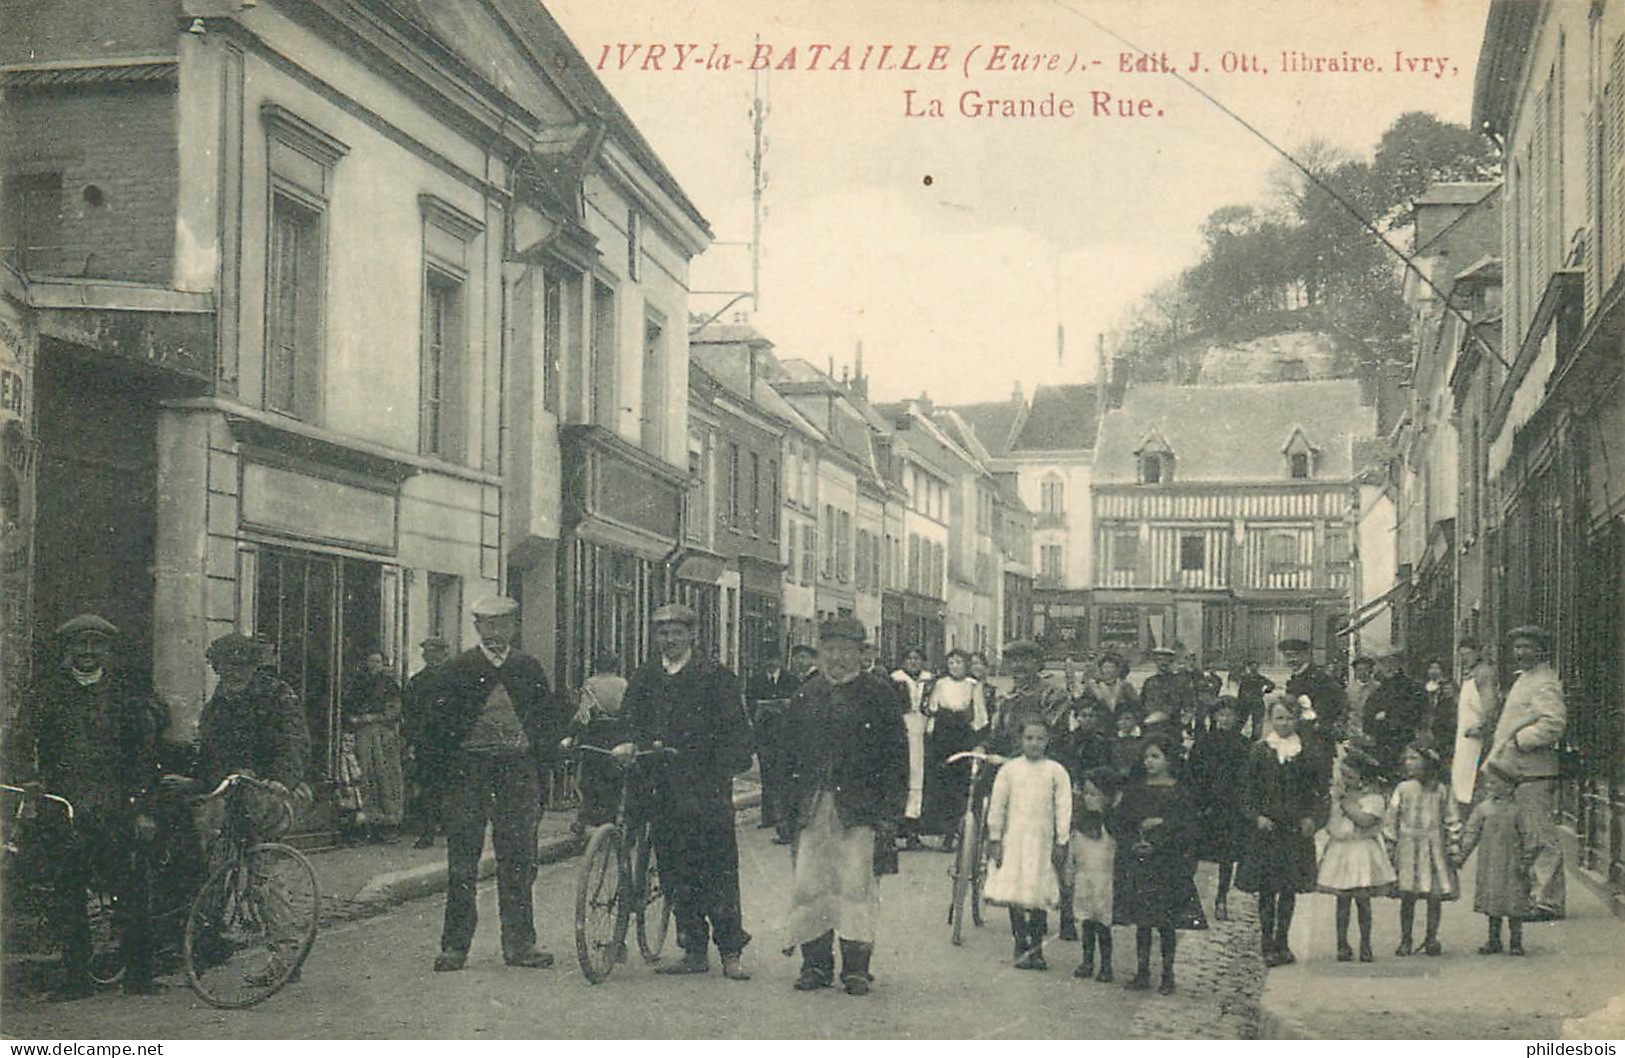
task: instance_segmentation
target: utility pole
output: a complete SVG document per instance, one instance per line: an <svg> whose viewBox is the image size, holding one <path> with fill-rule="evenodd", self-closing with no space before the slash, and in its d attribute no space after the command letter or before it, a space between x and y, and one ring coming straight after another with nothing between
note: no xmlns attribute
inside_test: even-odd
<svg viewBox="0 0 1625 1058"><path fill-rule="evenodd" d="M753 313L760 309L760 281L763 210L763 196L766 184L763 161L766 144L764 133L765 121L770 108L762 93L762 70L753 71L753 99L750 114L753 138L752 157L752 188L753 214L751 248L752 282L751 292ZM760 35L755 39L760 45Z"/></svg>

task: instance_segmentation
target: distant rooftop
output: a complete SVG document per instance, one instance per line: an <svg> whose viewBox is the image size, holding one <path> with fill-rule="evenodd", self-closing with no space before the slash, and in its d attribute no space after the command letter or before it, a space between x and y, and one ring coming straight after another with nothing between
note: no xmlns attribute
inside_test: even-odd
<svg viewBox="0 0 1625 1058"><path fill-rule="evenodd" d="M1031 406L1012 446L1012 450L1033 451L1068 451L1094 448L1096 439L1098 388L1093 384L1062 384L1035 386Z"/></svg>

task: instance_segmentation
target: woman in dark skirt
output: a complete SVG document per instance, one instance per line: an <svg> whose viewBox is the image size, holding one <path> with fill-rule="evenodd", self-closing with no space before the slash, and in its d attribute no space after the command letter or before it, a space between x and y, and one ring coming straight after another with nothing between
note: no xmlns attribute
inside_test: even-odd
<svg viewBox="0 0 1625 1058"><path fill-rule="evenodd" d="M926 711L928 715L925 781L920 829L922 833L941 835L945 852L953 848L968 792L970 768L964 763L947 764L949 756L976 746L977 732L988 724L980 682L969 674L969 654L956 648L947 655L947 674L932 687Z"/></svg>
<svg viewBox="0 0 1625 1058"><path fill-rule="evenodd" d="M1243 808L1241 790L1248 754L1253 744L1240 730L1242 717L1238 700L1230 696L1219 697L1210 715L1211 727L1197 738L1189 756L1192 791L1200 808L1196 855L1198 860L1217 863L1218 875L1214 919L1228 921L1227 899L1236 864L1242 857L1255 823Z"/></svg>
<svg viewBox="0 0 1625 1058"><path fill-rule="evenodd" d="M1112 820L1117 847L1113 886L1113 920L1115 924L1136 927L1137 971L1126 987L1137 991L1149 988L1151 934L1154 929L1160 934L1162 973L1159 994L1173 993L1177 930L1201 930L1207 927L1194 881L1194 847L1199 815L1193 793L1178 781L1175 766L1179 743L1154 735L1143 740L1140 778L1126 789Z"/></svg>
<svg viewBox="0 0 1625 1058"><path fill-rule="evenodd" d="M1329 793L1325 757L1310 735L1298 732L1298 703L1279 694L1267 703L1267 729L1264 738L1251 747L1243 773L1242 807L1253 824L1237 874L1237 888L1257 894L1263 953L1266 966L1288 965L1296 961L1287 942L1298 893L1312 891L1316 886L1317 864L1313 834L1326 818Z"/></svg>

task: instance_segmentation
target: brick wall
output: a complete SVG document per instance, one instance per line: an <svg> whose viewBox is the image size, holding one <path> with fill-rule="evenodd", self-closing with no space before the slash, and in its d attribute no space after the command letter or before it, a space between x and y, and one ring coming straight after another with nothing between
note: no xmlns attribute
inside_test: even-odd
<svg viewBox="0 0 1625 1058"><path fill-rule="evenodd" d="M57 248L36 257L29 270L38 274L83 275L169 285L174 251L177 184L175 85L161 82L112 84L69 88L12 89L0 106L0 141L9 144L3 176L9 184L15 177L46 173L61 174L61 219L52 242ZM15 246L14 220L9 209L0 225L0 245Z"/></svg>

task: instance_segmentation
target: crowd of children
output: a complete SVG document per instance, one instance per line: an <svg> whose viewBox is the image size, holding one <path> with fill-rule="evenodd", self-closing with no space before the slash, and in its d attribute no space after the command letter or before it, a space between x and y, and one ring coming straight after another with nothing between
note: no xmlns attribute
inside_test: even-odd
<svg viewBox="0 0 1625 1058"><path fill-rule="evenodd" d="M1154 934L1161 954L1159 993L1174 992L1178 931L1208 929L1194 880L1198 860L1216 863L1219 880L1212 917L1227 921L1231 886L1257 895L1263 955L1268 967L1293 964L1288 937L1299 893L1321 892L1336 898L1336 961L1373 963L1373 897L1397 899L1400 939L1395 955L1442 954L1439 932L1444 903L1458 899L1457 872L1469 854L1478 851L1475 911L1488 916L1488 939L1478 952L1523 954L1522 922L1531 915L1528 871L1511 778L1489 764L1481 775L1479 796L1464 826L1440 754L1423 739L1403 753L1404 777L1385 775L1381 761L1357 742L1335 745L1300 727L1300 702L1281 693L1271 695L1251 737L1243 732L1244 714L1235 697L1220 697L1188 749L1177 731L1141 730L1130 710L1112 716L1092 702L1059 724L1027 717L1020 734L1020 755L1006 762L995 777L988 809L990 871L984 897L1009 909L1017 969L1046 970L1043 944L1050 911L1059 907L1083 951L1074 978L1113 981L1112 926L1135 929L1136 966L1127 988L1150 989ZM1413 938L1417 904L1425 909L1425 932L1419 947ZM1358 949L1349 942L1352 922L1358 921Z"/></svg>

